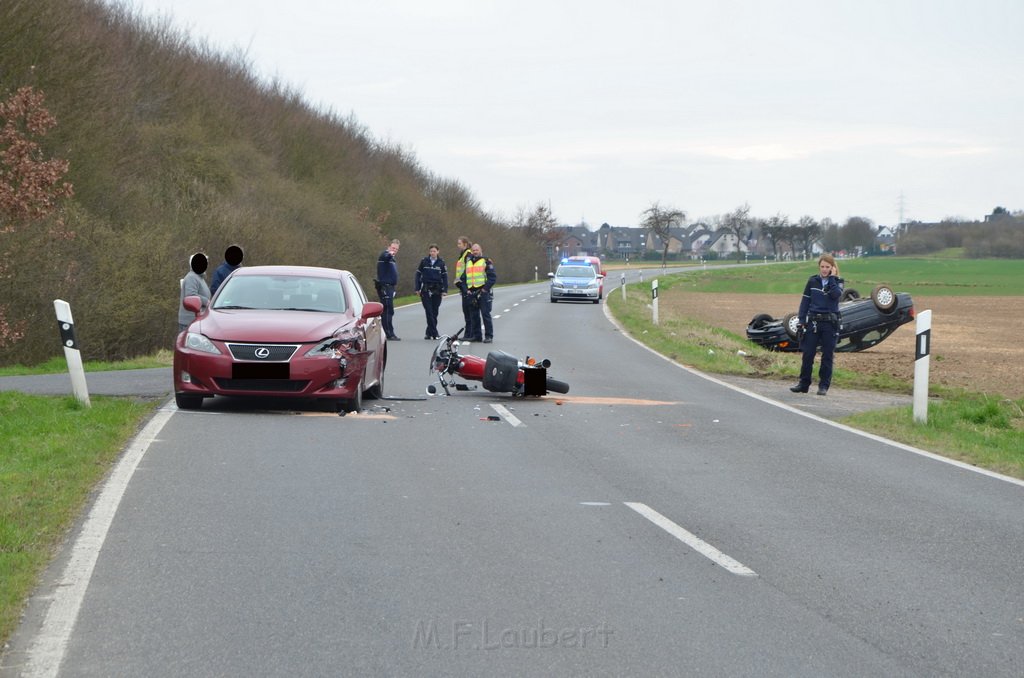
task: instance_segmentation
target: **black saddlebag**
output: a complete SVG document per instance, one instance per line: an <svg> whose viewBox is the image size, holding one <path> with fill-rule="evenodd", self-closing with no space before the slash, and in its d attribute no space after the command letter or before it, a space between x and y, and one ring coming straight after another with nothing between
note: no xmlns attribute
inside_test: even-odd
<svg viewBox="0 0 1024 678"><path fill-rule="evenodd" d="M515 391L518 374L518 359L510 354L500 351L493 351L488 353L482 382L485 389L492 392L503 393L510 393Z"/></svg>

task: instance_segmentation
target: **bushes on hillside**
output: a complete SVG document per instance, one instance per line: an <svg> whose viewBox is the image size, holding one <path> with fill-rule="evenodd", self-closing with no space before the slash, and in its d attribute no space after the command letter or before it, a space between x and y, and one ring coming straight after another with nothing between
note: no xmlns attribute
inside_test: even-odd
<svg viewBox="0 0 1024 678"><path fill-rule="evenodd" d="M124 5L88 0L32 0L0 3L0 100L28 85L47 94L47 105L59 123L38 146L46 156L67 159L67 181L76 187L63 215L67 230L77 233L73 243L55 236L58 223L52 214L41 222L35 237L19 232L3 241L4 263L11 276L0 281L11 310L0 326L9 339L0 363L33 363L58 354L51 301L59 296L71 302L85 357L115 359L171 346L175 337L179 282L191 253L204 250L216 265L228 244L239 243L246 249L246 264L281 263L350 268L364 283L373 278L376 257L388 238L401 237L405 254L399 293L412 292L414 264L430 242L439 243L445 256L453 252L456 236L468 234L497 262L501 283L533 279L534 267L547 261L544 252L524 234L487 215L462 183L438 178L420 166L409 150L376 140L357 121L309 106L296 91L257 79L243 56L218 54L162 22L145 22Z"/></svg>

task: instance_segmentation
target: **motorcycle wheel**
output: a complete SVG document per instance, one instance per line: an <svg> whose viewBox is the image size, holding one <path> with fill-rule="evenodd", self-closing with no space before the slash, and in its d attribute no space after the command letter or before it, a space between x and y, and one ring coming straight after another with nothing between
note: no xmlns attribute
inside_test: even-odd
<svg viewBox="0 0 1024 678"><path fill-rule="evenodd" d="M546 387L548 391L565 394L569 392L569 385L565 382L548 377L546 379Z"/></svg>

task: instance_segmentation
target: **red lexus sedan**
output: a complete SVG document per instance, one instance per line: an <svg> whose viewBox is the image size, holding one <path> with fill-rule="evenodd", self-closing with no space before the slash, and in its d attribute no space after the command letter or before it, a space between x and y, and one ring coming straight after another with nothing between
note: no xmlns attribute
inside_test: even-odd
<svg viewBox="0 0 1024 678"><path fill-rule="evenodd" d="M298 266L256 266L238 268L219 288L207 308L202 309L200 297L187 297L182 304L198 316L177 338L174 354L174 385L177 407L184 409L200 408L203 398L215 396L264 396L327 399L335 401L341 410L360 411L363 397L382 398L387 346L380 319L384 306L368 299L354 275L344 270Z"/></svg>

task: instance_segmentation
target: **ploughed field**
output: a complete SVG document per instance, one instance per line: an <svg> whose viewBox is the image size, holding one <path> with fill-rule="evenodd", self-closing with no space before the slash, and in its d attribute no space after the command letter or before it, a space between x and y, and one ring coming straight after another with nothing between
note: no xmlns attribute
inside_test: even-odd
<svg viewBox="0 0 1024 678"><path fill-rule="evenodd" d="M1024 297L931 297L914 295L915 311L932 310L932 340L929 382L979 392L1003 395L1015 399L1024 398ZM767 313L779 318L798 309L799 295L694 293L663 295L659 300L660 309L681 314L733 332L744 338L747 324L757 313ZM909 382L914 378L915 322L903 326L880 344L861 352L836 354L837 367L868 373L884 373ZM841 379L833 385L843 387Z"/></svg>

